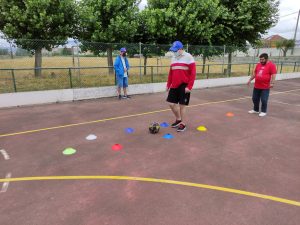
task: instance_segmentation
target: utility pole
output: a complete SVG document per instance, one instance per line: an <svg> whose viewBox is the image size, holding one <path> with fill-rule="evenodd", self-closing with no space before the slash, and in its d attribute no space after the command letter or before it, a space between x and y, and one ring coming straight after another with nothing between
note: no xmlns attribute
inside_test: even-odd
<svg viewBox="0 0 300 225"><path fill-rule="evenodd" d="M300 13L300 8L299 10L297 20L296 26L295 29L294 38L293 38L295 45L296 43L296 39L298 26ZM291 52L291 54L292 56L294 52L294 48L295 48L294 46Z"/></svg>

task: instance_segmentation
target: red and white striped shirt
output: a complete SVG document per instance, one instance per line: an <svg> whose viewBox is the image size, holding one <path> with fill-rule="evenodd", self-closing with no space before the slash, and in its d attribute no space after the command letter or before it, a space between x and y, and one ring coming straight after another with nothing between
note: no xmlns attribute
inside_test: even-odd
<svg viewBox="0 0 300 225"><path fill-rule="evenodd" d="M194 59L192 55L186 52L182 52L184 53L178 57L173 56L168 77L167 88L175 88L179 87L182 83L186 83L189 90L192 90L196 75L196 65Z"/></svg>

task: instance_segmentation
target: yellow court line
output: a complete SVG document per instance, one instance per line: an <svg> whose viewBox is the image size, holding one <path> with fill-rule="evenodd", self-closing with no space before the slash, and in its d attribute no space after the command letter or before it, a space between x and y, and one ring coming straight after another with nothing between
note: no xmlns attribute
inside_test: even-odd
<svg viewBox="0 0 300 225"><path fill-rule="evenodd" d="M53 180L121 180L140 181L158 183L173 184L185 186L195 187L213 190L227 192L237 194L254 197L283 203L296 206L300 206L300 202L292 200L277 197L250 192L245 191L236 189L222 187L203 184L187 182L172 180L161 179L151 178L138 177L124 176L44 176L42 177L28 177L10 178L0 179L0 183L3 182L32 181Z"/></svg>
<svg viewBox="0 0 300 225"><path fill-rule="evenodd" d="M159 110L141 113L128 115L115 117L102 119L98 120L84 122L71 124L57 126L32 130L30 130L18 132L4 134L0 134L0 138L3 137L14 136L24 134L39 132L48 130L52 130L57 129L70 127L82 125L90 124L108 121L121 119L146 115L163 112L170 111L170 109L161 109L163 110ZM237 101L252 98L247 96L247 97L236 98L234 99L223 100L211 102L202 103L188 106L186 106L190 108L194 107L208 105L223 103ZM294 89L294 90L279 92L272 93L271 95L275 95L285 93L296 91L300 90L300 89Z"/></svg>

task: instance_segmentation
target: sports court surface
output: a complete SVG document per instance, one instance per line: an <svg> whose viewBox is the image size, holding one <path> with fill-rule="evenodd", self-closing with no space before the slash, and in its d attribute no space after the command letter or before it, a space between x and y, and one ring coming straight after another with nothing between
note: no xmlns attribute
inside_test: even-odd
<svg viewBox="0 0 300 225"><path fill-rule="evenodd" d="M0 225L100 225L104 224L121 225L203 225L300 225L300 79L278 81L270 96L268 116L262 118L247 113L252 107L251 95L253 90L244 85L196 90L192 93L189 109L187 107L188 126L185 132L179 133L173 128L161 126L159 134L149 134L148 127L151 122L155 122L171 124L174 119L165 101L166 93L138 95L126 100L111 98L74 102L4 109L0 111ZM64 156L63 151L68 148L76 149L76 153ZM91 134L97 136L95 140L85 139ZM118 144L123 148L112 150Z"/></svg>

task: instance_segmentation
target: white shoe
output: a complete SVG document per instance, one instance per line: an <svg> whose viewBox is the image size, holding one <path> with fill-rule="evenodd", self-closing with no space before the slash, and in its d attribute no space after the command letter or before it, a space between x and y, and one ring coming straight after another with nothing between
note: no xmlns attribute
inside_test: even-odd
<svg viewBox="0 0 300 225"><path fill-rule="evenodd" d="M260 113L254 110L250 110L249 112L248 110L248 113L252 114L256 114Z"/></svg>
<svg viewBox="0 0 300 225"><path fill-rule="evenodd" d="M262 112L258 114L260 115L258 116L263 117L267 115L267 113Z"/></svg>

